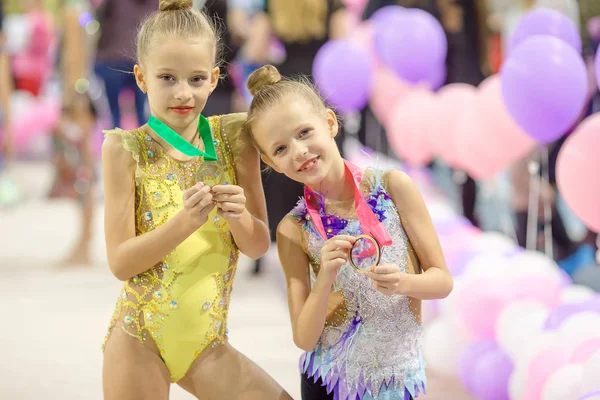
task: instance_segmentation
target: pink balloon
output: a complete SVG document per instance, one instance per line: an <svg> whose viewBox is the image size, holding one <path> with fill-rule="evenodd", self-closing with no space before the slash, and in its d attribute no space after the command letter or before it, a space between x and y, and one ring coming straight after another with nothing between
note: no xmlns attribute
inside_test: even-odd
<svg viewBox="0 0 600 400"><path fill-rule="evenodd" d="M543 350L533 359L529 365L527 380L526 396L524 397L528 400L543 400L541 398L544 386L551 375L561 367L567 364L571 355L571 351L567 345L555 345Z"/></svg>
<svg viewBox="0 0 600 400"><path fill-rule="evenodd" d="M584 223L595 232L600 232L600 180L597 175L600 170L600 123L600 114L594 114L584 120L565 142L559 153L557 161L557 182L560 192L567 204Z"/></svg>
<svg viewBox="0 0 600 400"><path fill-rule="evenodd" d="M431 161L433 157L427 138L428 132L431 128L429 116L434 100L433 94L425 89L415 89L409 94L392 109L393 111L388 123L387 135L389 143L394 152L410 165L421 166L425 165Z"/></svg>
<svg viewBox="0 0 600 400"><path fill-rule="evenodd" d="M475 339L482 340L495 339L495 328L496 322L500 314L505 307L511 300L508 287L500 282L496 282L487 278L470 280L458 295L458 306L465 328Z"/></svg>
<svg viewBox="0 0 600 400"><path fill-rule="evenodd" d="M570 363L577 364L584 364L596 351L600 350L600 337L596 337L585 341L575 348L571 357Z"/></svg>
<svg viewBox="0 0 600 400"><path fill-rule="evenodd" d="M560 303L560 280L549 279L534 275L522 276L515 279L510 288L511 295L514 299L521 300L533 300L538 301L552 308L556 306Z"/></svg>
<svg viewBox="0 0 600 400"><path fill-rule="evenodd" d="M387 128L393 112L396 108L396 105L411 92L412 86L398 78L392 71L386 68L379 68L374 77L374 83L372 92L370 98L370 107L378 121Z"/></svg>
<svg viewBox="0 0 600 400"><path fill-rule="evenodd" d="M13 124L11 128L14 135L14 144L17 151L24 149L30 141L42 134L47 134L55 127L60 117L60 103L58 98L37 98L27 106L25 110L12 110L17 114L13 119Z"/></svg>
<svg viewBox="0 0 600 400"><path fill-rule="evenodd" d="M472 122L475 129L466 129L463 135L459 135L457 149L464 167L469 174L477 179L483 180L493 178L514 162L527 154L535 145L535 141L531 138L513 121L505 107L502 99L500 75L493 75L482 82L478 89Z"/></svg>
<svg viewBox="0 0 600 400"><path fill-rule="evenodd" d="M458 152L458 148L462 139L458 138L463 135L472 135L467 131L473 128L474 112L476 96L476 92L475 87L467 84L459 83L453 83L442 88L438 93L438 100L432 116L435 126L430 137L430 143L435 154L441 158L449 165L456 168L462 168L463 166Z"/></svg>

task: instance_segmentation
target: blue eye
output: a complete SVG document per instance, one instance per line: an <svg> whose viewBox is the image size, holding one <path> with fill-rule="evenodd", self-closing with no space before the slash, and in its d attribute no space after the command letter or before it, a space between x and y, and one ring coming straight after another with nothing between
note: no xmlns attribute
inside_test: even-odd
<svg viewBox="0 0 600 400"><path fill-rule="evenodd" d="M311 130L310 128L305 128L307 129L302 130L299 135L301 137L303 137L309 134Z"/></svg>
<svg viewBox="0 0 600 400"><path fill-rule="evenodd" d="M195 77L191 79L192 83L201 83L206 80L206 78L202 76L199 76Z"/></svg>
<svg viewBox="0 0 600 400"><path fill-rule="evenodd" d="M275 155L281 154L280 153L285 150L285 146L278 146L280 147L276 148L275 153L274 151Z"/></svg>

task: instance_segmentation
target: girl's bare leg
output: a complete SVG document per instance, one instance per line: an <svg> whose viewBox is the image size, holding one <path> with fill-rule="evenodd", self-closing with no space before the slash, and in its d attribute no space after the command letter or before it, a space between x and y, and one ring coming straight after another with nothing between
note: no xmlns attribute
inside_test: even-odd
<svg viewBox="0 0 600 400"><path fill-rule="evenodd" d="M148 339L145 344L124 332L118 324L113 330L105 346L103 369L103 391L105 400L136 400L140 399L151 400L168 400L170 385L170 374L159 354L155 344Z"/></svg>
<svg viewBox="0 0 600 400"><path fill-rule="evenodd" d="M198 357L192 365L185 377L176 383L199 399L206 400L218 400L222 399L241 400L285 400L292 399L288 393L269 375L261 368L227 343L216 348L207 350L207 355Z"/></svg>

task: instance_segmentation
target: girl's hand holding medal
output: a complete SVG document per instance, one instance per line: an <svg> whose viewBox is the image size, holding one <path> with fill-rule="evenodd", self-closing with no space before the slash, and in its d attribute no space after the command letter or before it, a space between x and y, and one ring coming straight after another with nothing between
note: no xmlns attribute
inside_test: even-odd
<svg viewBox="0 0 600 400"><path fill-rule="evenodd" d="M200 182L183 192L183 210L187 215L189 221L193 223L195 227L201 227L207 220L209 214L216 205L213 199L213 195L209 186L201 182Z"/></svg>
<svg viewBox="0 0 600 400"><path fill-rule="evenodd" d="M216 205L218 215L228 221L236 220L240 219L246 209L246 199L243 188L239 186L226 184L218 185L211 187L203 182L199 182L195 185L187 190L183 193L183 200L184 210L194 225L199 227L207 221L208 215Z"/></svg>
<svg viewBox="0 0 600 400"><path fill-rule="evenodd" d="M211 192L213 196L213 200L217 207L217 214L221 217L229 221L240 219L246 209L246 199L243 188L236 185L223 184L213 186Z"/></svg>

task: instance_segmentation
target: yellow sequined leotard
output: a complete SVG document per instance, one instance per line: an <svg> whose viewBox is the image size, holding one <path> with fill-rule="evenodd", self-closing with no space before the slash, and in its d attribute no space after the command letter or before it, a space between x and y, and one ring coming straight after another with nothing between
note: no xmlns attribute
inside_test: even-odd
<svg viewBox="0 0 600 400"><path fill-rule="evenodd" d="M125 283L117 303L105 342L114 327L119 328L142 341L154 340L169 371L173 383L183 378L196 357L209 345L215 346L226 340L227 331L226 326L231 290L239 253L226 221L218 217L215 208L209 216L207 222L178 246L161 262L149 270L134 277ZM196 159L186 162L176 161L164 153L162 147L140 129L129 131L115 129L104 133L120 135L125 149L129 151L137 162L135 200L136 235L141 235L160 226L174 216L183 208L182 193L196 183L197 169L202 165L202 160ZM219 162L225 167L225 182L237 185L235 169L237 141L246 114L231 114L209 118Z"/></svg>

